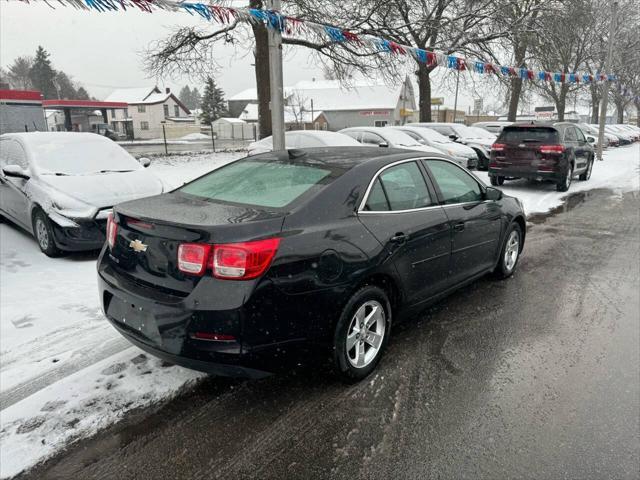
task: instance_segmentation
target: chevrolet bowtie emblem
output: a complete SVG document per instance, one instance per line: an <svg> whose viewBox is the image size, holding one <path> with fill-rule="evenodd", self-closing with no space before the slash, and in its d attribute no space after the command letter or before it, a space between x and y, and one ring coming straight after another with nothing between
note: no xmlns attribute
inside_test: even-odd
<svg viewBox="0 0 640 480"><path fill-rule="evenodd" d="M146 251L148 246L140 241L141 240L135 239L137 240L132 240L129 245L134 251L139 252L144 252Z"/></svg>

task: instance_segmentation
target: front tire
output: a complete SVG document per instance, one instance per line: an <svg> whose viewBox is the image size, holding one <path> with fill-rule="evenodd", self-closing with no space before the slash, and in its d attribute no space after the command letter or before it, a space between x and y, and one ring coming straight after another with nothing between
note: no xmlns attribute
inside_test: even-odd
<svg viewBox="0 0 640 480"><path fill-rule="evenodd" d="M60 256L62 252L57 247L55 244L53 229L50 221L46 214L41 209L37 209L33 216L33 228L34 236L42 252L51 257L56 257Z"/></svg>
<svg viewBox="0 0 640 480"><path fill-rule="evenodd" d="M587 181L590 179L592 172L594 160L595 159L591 158L587 167L587 169L584 173L580 174L579 179L582 181Z"/></svg>
<svg viewBox="0 0 640 480"><path fill-rule="evenodd" d="M490 175L490 182L492 186L502 186L504 183L505 177L501 176L496 176L492 175L491 177Z"/></svg>
<svg viewBox="0 0 640 480"><path fill-rule="evenodd" d="M504 279L510 277L515 271L520 257L520 253L522 249L522 230L519 224L513 223L510 227L505 236L505 239L501 250L499 263L494 273L500 279Z"/></svg>
<svg viewBox="0 0 640 480"><path fill-rule="evenodd" d="M357 382L368 376L376 367L388 342L391 322L391 307L387 294L377 286L365 286L356 292L345 306L336 326L333 349L333 361L336 372L343 379L349 382Z"/></svg>

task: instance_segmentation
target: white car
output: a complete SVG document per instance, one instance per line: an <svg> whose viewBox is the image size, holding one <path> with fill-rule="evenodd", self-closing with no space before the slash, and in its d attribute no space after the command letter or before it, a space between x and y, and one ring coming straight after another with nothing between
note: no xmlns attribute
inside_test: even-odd
<svg viewBox="0 0 640 480"><path fill-rule="evenodd" d="M287 149L307 148L337 146L361 146L358 142L353 140L351 137L330 131L318 130L294 130L285 132L285 145ZM251 155L268 152L273 150L273 138L270 136L252 143L248 147L248 154Z"/></svg>
<svg viewBox="0 0 640 480"><path fill-rule="evenodd" d="M450 156L456 163L465 168L471 169L477 167L478 158L476 152L471 148L455 142L433 130L425 128L412 126L397 126L391 127L408 135L423 144L439 150L443 153Z"/></svg>
<svg viewBox="0 0 640 480"><path fill-rule="evenodd" d="M90 133L58 132L34 132L30 133L8 133L0 136L0 214L34 235L41 250L49 256L57 256L63 251L95 250L103 246L105 239L106 221L113 205L126 201L159 194L163 191L162 182L145 168L151 163L147 158L138 161L121 147L108 138Z"/></svg>
<svg viewBox="0 0 640 480"><path fill-rule="evenodd" d="M369 146L386 147L426 152L431 153L443 153L438 149L424 145L405 133L390 127L349 127L338 132L349 136L356 140L362 145Z"/></svg>
<svg viewBox="0 0 640 480"><path fill-rule="evenodd" d="M456 142L466 145L474 149L478 155L478 169L482 169L487 170L489 162L491 147L494 142L495 136L492 139L477 131L482 129L473 129L462 124L454 123L431 123L423 122L421 123L411 123L407 125L429 128L432 129Z"/></svg>

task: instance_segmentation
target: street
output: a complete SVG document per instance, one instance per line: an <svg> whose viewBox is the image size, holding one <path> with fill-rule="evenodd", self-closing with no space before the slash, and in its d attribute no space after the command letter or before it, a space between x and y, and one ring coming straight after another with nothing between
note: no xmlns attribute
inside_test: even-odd
<svg viewBox="0 0 640 480"><path fill-rule="evenodd" d="M80 442L21 478L37 479L288 478L488 478L636 478L640 469L640 278L640 197L637 191L616 195L603 188L569 200L552 215L536 215L529 230L519 270L513 278L501 282L485 277L403 324L395 325L392 341L377 371L367 380L349 387L323 371L305 369L255 382L209 377L167 403L151 409L139 409L95 437Z"/></svg>

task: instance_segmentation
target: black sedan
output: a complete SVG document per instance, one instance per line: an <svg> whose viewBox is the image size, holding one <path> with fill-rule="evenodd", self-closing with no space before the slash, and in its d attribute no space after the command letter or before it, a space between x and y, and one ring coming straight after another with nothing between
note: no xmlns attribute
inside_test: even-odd
<svg viewBox="0 0 640 480"><path fill-rule="evenodd" d="M107 241L98 262L100 296L107 319L134 344L172 363L220 375L259 377L318 357L330 358L337 372L350 380L362 379L375 368L389 338L391 324L491 271L502 279L513 274L525 241L525 217L519 201L481 183L472 174L437 154L363 147L339 147L272 152L244 158L205 175L172 192L118 205L107 225Z"/></svg>

